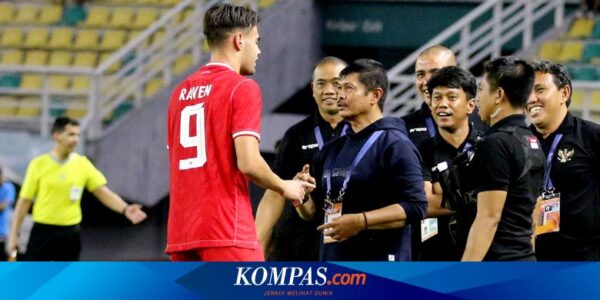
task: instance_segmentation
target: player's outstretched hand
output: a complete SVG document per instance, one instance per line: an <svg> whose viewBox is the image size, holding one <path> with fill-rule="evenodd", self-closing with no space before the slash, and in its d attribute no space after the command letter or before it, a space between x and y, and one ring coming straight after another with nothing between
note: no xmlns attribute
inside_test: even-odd
<svg viewBox="0 0 600 300"><path fill-rule="evenodd" d="M138 204L130 204L132 205L128 205L125 211L125 215L129 221L130 220L133 224L137 224L141 222L147 218L147 217L146 213L142 211L142 205Z"/></svg>
<svg viewBox="0 0 600 300"><path fill-rule="evenodd" d="M302 201L306 194L305 190L310 190L314 189L315 185L311 183L303 181L297 180L285 180L284 183L283 196L287 199L294 201Z"/></svg>

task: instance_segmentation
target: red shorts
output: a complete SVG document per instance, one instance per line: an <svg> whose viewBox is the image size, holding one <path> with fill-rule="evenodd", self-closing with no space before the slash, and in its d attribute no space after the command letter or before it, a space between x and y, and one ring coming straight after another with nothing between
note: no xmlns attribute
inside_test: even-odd
<svg viewBox="0 0 600 300"><path fill-rule="evenodd" d="M261 247L259 247L252 249L237 247L216 247L198 248L185 251L173 252L170 255L172 261L194 261L217 262L245 262L243 261L261 262L265 262L264 254Z"/></svg>

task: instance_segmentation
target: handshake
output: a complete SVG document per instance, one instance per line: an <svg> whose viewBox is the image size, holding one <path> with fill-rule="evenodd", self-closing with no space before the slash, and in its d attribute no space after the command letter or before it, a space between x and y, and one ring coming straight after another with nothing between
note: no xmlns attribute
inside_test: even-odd
<svg viewBox="0 0 600 300"><path fill-rule="evenodd" d="M296 174L292 180L288 180L284 181L283 196L287 199L291 200L294 206L297 207L301 205L305 202L308 197L309 193L313 191L316 186L316 180L309 173L309 166L310 165L306 164L301 171Z"/></svg>

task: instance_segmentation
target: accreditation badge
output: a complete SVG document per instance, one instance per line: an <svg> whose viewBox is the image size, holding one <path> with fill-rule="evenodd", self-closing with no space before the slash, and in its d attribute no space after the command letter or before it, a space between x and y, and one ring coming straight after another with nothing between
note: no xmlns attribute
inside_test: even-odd
<svg viewBox="0 0 600 300"><path fill-rule="evenodd" d="M325 208L325 213L324 224L329 223L342 216L342 202L338 202L334 203L329 200L326 200L324 210ZM324 241L323 239L324 244L336 242L338 241L329 236L330 229L325 229L323 232Z"/></svg>
<svg viewBox="0 0 600 300"><path fill-rule="evenodd" d="M438 234L438 219L436 218L426 218L428 219L421 220L421 241L423 242L432 237Z"/></svg>
<svg viewBox="0 0 600 300"><path fill-rule="evenodd" d="M77 201L81 198L82 192L83 191L82 188L78 187L71 187L70 192L70 199L72 202L76 202Z"/></svg>
<svg viewBox="0 0 600 300"><path fill-rule="evenodd" d="M535 209L534 217L536 220L535 235L551 232L558 232L560 229L560 193L554 193L554 191L550 191L548 192L544 192L538 199Z"/></svg>

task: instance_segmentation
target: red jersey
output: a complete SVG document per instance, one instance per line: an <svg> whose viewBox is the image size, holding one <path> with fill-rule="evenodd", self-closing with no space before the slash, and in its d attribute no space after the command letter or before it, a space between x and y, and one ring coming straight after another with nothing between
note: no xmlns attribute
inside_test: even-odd
<svg viewBox="0 0 600 300"><path fill-rule="evenodd" d="M260 122L262 103L260 90L256 82L240 75L227 65L218 63L209 63L183 81L174 91L171 96L168 110L167 131L167 143L169 150L170 172L170 207L168 225L167 253L207 247L235 246L254 249L259 246L257 239L246 177L237 167L233 138L242 135L249 135L260 139Z"/></svg>

